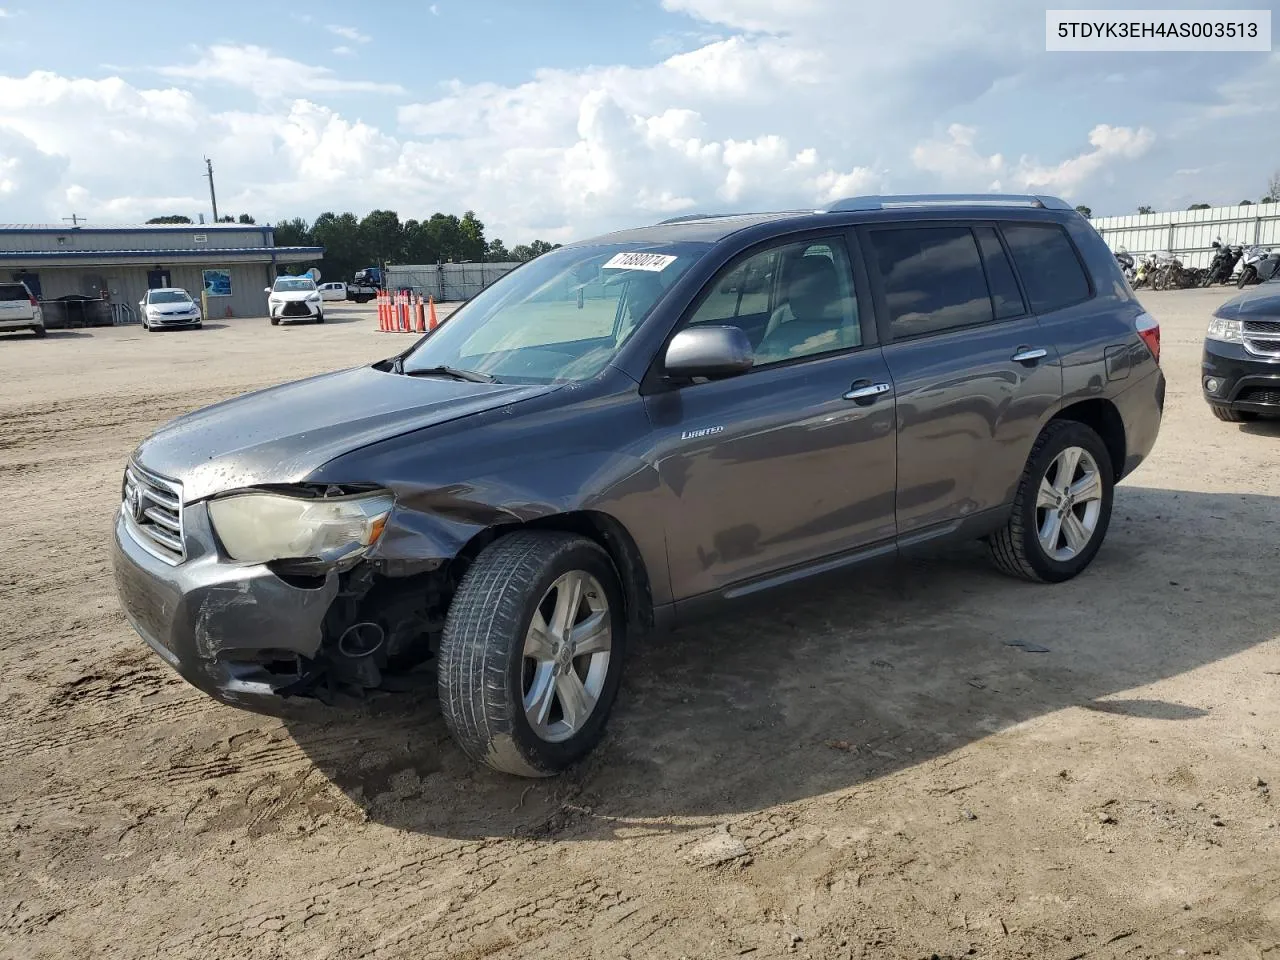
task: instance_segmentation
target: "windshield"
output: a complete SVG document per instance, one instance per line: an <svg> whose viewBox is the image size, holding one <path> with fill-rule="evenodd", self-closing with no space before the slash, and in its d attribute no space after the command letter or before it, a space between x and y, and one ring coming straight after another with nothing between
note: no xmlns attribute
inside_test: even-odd
<svg viewBox="0 0 1280 960"><path fill-rule="evenodd" d="M148 302L154 304L163 304L186 303L191 302L191 298L183 291L151 291L148 298Z"/></svg>
<svg viewBox="0 0 1280 960"><path fill-rule="evenodd" d="M489 375L502 382L537 383L587 380L597 375L610 362L665 290L710 248L701 243L615 244L562 247L538 257L492 284L460 309L404 359L405 373L447 367Z"/></svg>
<svg viewBox="0 0 1280 960"><path fill-rule="evenodd" d="M21 284L0 284L0 301L24 301L28 300L30 296L25 286Z"/></svg>
<svg viewBox="0 0 1280 960"><path fill-rule="evenodd" d="M279 278L275 281L274 290L278 292L312 291L317 288L312 280L305 278Z"/></svg>

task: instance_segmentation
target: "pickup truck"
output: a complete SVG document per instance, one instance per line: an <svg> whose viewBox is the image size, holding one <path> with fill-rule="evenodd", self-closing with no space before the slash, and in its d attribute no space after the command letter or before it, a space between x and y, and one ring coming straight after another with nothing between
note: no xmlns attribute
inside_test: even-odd
<svg viewBox="0 0 1280 960"><path fill-rule="evenodd" d="M0 283L0 332L29 329L38 337L43 337L46 333L42 310L37 299L22 281Z"/></svg>

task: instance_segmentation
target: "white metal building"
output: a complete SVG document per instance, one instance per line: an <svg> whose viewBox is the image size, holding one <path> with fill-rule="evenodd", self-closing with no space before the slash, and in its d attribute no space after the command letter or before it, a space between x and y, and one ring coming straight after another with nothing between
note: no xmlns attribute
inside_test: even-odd
<svg viewBox="0 0 1280 960"><path fill-rule="evenodd" d="M134 310L147 288L183 287L198 301L202 292L209 292L209 317L265 315L266 307L263 289L274 281L278 265L318 260L324 255L322 247L276 247L271 226L233 224L185 225L87 226L0 225L0 280L23 280L38 298L49 301L73 294L127 305Z"/></svg>
<svg viewBox="0 0 1280 960"><path fill-rule="evenodd" d="M1223 243L1256 244L1266 247L1280 247L1280 202L1148 214L1097 218L1090 221L1114 252L1122 247L1135 256L1153 252L1166 251L1177 257L1186 267L1208 267L1212 257L1212 242L1219 237Z"/></svg>

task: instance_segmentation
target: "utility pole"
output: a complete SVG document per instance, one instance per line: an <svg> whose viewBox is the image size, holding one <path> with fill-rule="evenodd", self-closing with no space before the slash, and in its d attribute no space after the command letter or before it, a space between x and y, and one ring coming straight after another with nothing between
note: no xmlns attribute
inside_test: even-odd
<svg viewBox="0 0 1280 960"><path fill-rule="evenodd" d="M78 223L87 219L88 218L80 218L77 214L73 213L70 217L66 217L60 218L65 221L69 220L73 223L73 227L79 224Z"/></svg>
<svg viewBox="0 0 1280 960"><path fill-rule="evenodd" d="M206 163L208 172L206 176L209 181L211 201L212 206L214 223L218 222L218 215L214 182L214 177L211 158L205 157L204 159Z"/></svg>

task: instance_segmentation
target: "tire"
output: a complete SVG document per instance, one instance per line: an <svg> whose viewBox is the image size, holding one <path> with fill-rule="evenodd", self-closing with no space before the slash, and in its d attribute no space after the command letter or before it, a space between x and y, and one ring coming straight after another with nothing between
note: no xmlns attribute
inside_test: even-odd
<svg viewBox="0 0 1280 960"><path fill-rule="evenodd" d="M280 322L279 318L275 317L270 317L270 324L273 326L278 326Z"/></svg>
<svg viewBox="0 0 1280 960"><path fill-rule="evenodd" d="M503 536L481 552L463 578L450 605L439 653L438 682L442 712L449 730L469 758L500 771L524 777L550 777L589 753L601 738L620 682L624 654L626 623L620 586L610 557L593 541L569 533L529 530ZM603 641L608 649L571 658L555 655L556 610L561 597L573 596L560 587L575 580L583 587L572 619L581 627L597 619L596 645ZM577 689L595 697L579 723L572 723L559 691L570 670ZM535 616L541 616L551 638L546 658L534 658L526 650ZM524 701L539 688L550 691L537 733Z"/></svg>
<svg viewBox="0 0 1280 960"><path fill-rule="evenodd" d="M1221 421L1231 423L1238 423L1251 422L1257 419L1257 414L1250 411L1244 411L1234 410L1230 408L1213 405L1211 409L1215 417Z"/></svg>
<svg viewBox="0 0 1280 960"><path fill-rule="evenodd" d="M32 327L32 331L33 335L38 338L44 338L47 334L47 329L43 326Z"/></svg>
<svg viewBox="0 0 1280 960"><path fill-rule="evenodd" d="M1111 458L1103 441L1091 428L1076 421L1050 421L1035 442L1015 494L1013 507L1006 525L987 539L996 566L1006 574L1035 582L1050 583L1063 582L1076 576L1091 563L1105 537L1111 515L1115 476ZM1066 502L1077 523L1071 529L1063 522L1056 531L1045 525L1051 511L1061 516L1061 509L1042 509L1042 483L1061 492L1061 484L1048 480L1070 461L1058 459L1072 449L1081 453L1071 477L1081 476L1070 485L1073 490L1096 490L1097 497ZM1042 532L1054 537L1056 552L1051 554L1041 541ZM1088 538L1073 544L1068 529L1086 533ZM1083 485L1091 469L1096 481L1092 488Z"/></svg>
<svg viewBox="0 0 1280 960"><path fill-rule="evenodd" d="M192 329L197 330L202 330L203 326L202 321L194 324Z"/></svg>
<svg viewBox="0 0 1280 960"><path fill-rule="evenodd" d="M1257 273L1256 269L1251 265L1243 268L1237 283L1238 290L1252 282Z"/></svg>
<svg viewBox="0 0 1280 960"><path fill-rule="evenodd" d="M325 318L323 312L319 312L316 317L315 322L319 324L323 324L325 322Z"/></svg>

